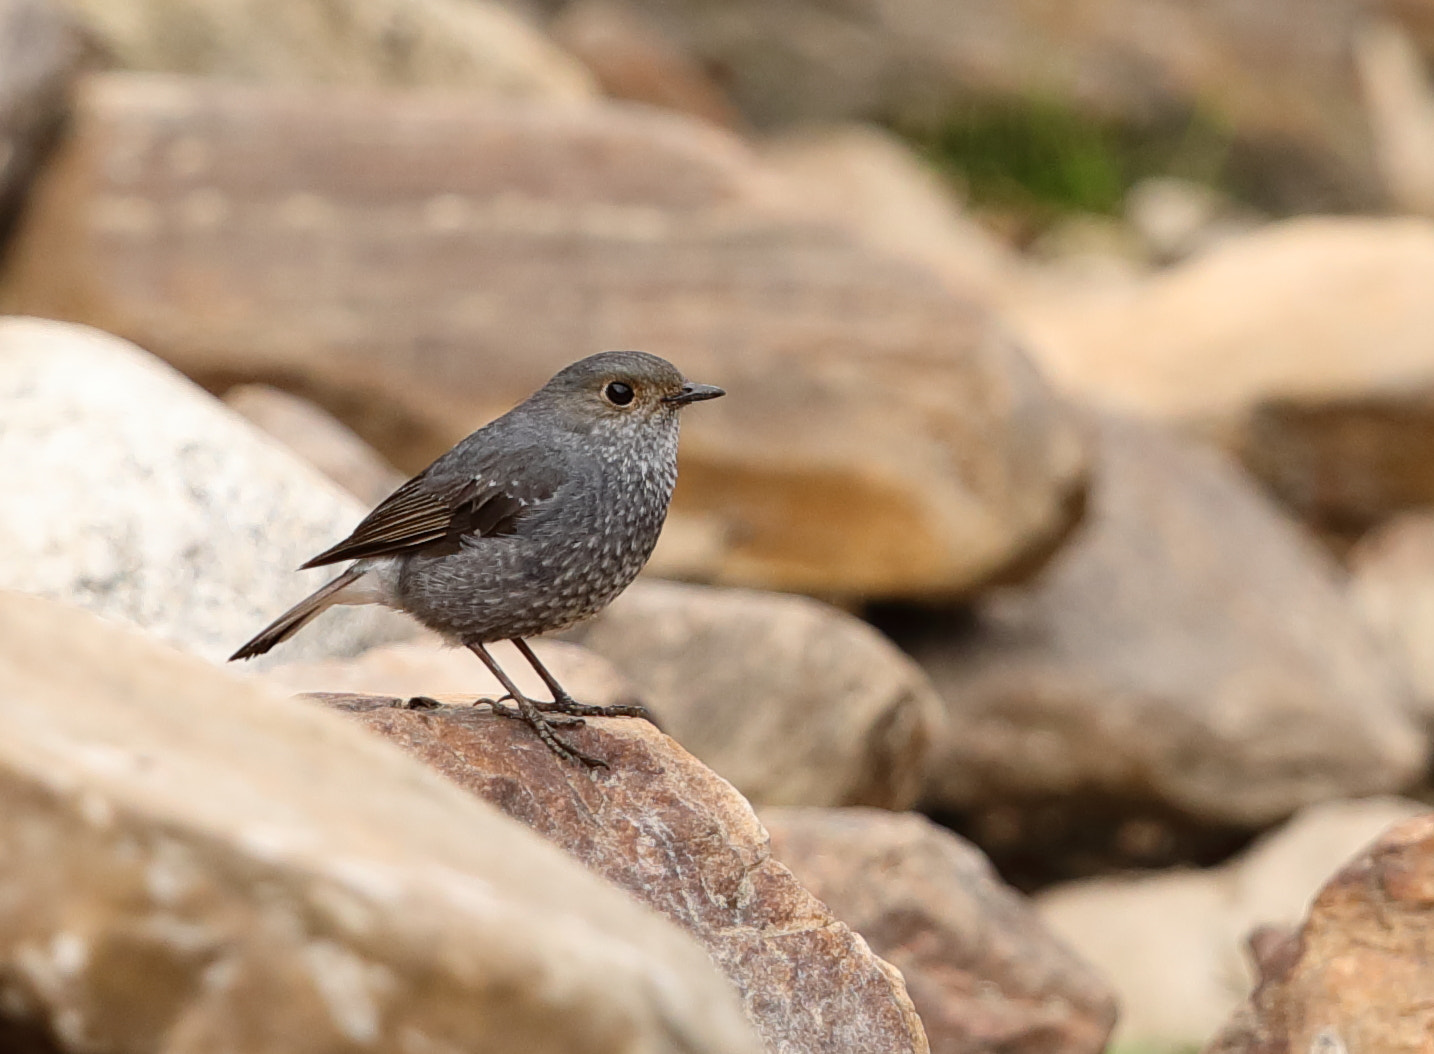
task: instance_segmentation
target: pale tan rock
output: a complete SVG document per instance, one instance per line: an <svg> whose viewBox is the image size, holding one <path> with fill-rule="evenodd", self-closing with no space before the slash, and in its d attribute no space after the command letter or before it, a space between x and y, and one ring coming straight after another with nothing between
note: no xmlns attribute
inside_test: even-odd
<svg viewBox="0 0 1434 1054"><path fill-rule="evenodd" d="M459 88L494 95L570 102L588 100L596 94L592 79L581 65L500 4L477 0L366 0L332 5L321 0L53 0L72 12L123 69L184 73L280 85L330 84Z"/></svg>
<svg viewBox="0 0 1434 1054"><path fill-rule="evenodd" d="M505 690L468 649L451 647L428 633L419 640L374 647L355 657L280 664L263 673L267 682L295 692L342 692L403 697L425 696L456 705L503 697ZM562 641L536 640L530 645L547 668L576 699L592 706L634 702L632 686L606 661L583 647ZM511 643L503 641L488 645L488 650L524 693L535 699L548 699L552 694Z"/></svg>
<svg viewBox="0 0 1434 1054"><path fill-rule="evenodd" d="M1412 685L1416 702L1426 720L1434 720L1434 513L1407 513L1395 518L1362 539L1349 554L1348 563L1352 574L1351 595L1357 610L1400 662Z"/></svg>
<svg viewBox="0 0 1434 1054"><path fill-rule="evenodd" d="M1151 859L1126 848L1125 820L1148 822L1191 832L1261 828L1315 801L1402 790L1421 778L1427 747L1402 676L1349 606L1342 570L1223 455L1146 423L1105 416L1098 421L1100 468L1084 526L1031 585L993 594L976 603L974 614L891 629L897 641L922 664L945 700L948 725L932 755L925 806L971 817L1014 815L1008 849L1058 857L1062 840L1093 839L1109 824L1108 860L1136 864Z"/></svg>
<svg viewBox="0 0 1434 1054"><path fill-rule="evenodd" d="M390 747L319 707L246 685L139 632L39 598L0 593L0 838L8 861L0 880L0 966L6 1019L44 1026L55 1039L44 1050L163 1054L450 1050L478 1051L754 1054L759 1049L728 986L693 941L538 838Z"/></svg>
<svg viewBox="0 0 1434 1054"><path fill-rule="evenodd" d="M1421 803L1402 799L1380 798L1312 805L1227 864L1215 868L1096 878L1055 887L1037 896L1036 906L1048 926L1088 961L1114 987L1122 1010L1114 1039L1118 1045L1156 1049L1188 1048L1205 1043L1249 993L1255 980L1246 949L1247 937L1258 928L1296 925L1322 883L1354 853L1392 825L1427 810Z"/></svg>
<svg viewBox="0 0 1434 1054"><path fill-rule="evenodd" d="M1434 985L1428 965L1434 958L1434 815L1426 814L1395 826L1358 854L1323 886L1294 937L1265 954L1260 984L1248 1002L1205 1049L1210 1054L1288 1054L1377 1051L1381 1054L1422 1054L1429 1049L1434 1030Z"/></svg>
<svg viewBox="0 0 1434 1054"><path fill-rule="evenodd" d="M1422 57L1409 33L1395 21L1374 21L1358 36L1356 55L1375 145L1376 157L1389 197L1399 210L1434 217L1434 85L1424 71Z"/></svg>
<svg viewBox="0 0 1434 1054"><path fill-rule="evenodd" d="M664 557L663 570L722 582L842 595L952 594L1039 561L1078 516L1086 449L1070 415L1021 353L993 334L991 316L978 299L957 297L931 272L881 253L856 235L790 215L768 174L738 141L698 121L612 103L583 113L569 107L488 103L465 96L377 96L344 92L279 92L179 79L111 75L86 82L67 149L40 184L11 260L3 302L100 326L138 340L209 386L291 378L403 468L412 472L580 356L606 348L650 349L731 395L688 416L674 519L696 520L718 553L684 569Z"/></svg>
<svg viewBox="0 0 1434 1054"><path fill-rule="evenodd" d="M627 718L589 720L586 728L564 732L583 749L611 766L593 773L557 758L522 725L466 706L419 713L392 706L398 700L338 695L324 700L431 764L450 779L536 830L594 871L675 922L698 940L740 993L749 1020L772 1054L925 1054L930 1049L899 972L872 953L863 939L831 915L769 852L767 836L748 803L728 784L645 721Z"/></svg>
<svg viewBox="0 0 1434 1054"><path fill-rule="evenodd" d="M1365 527L1402 508L1434 502L1434 415L1428 400L1434 362L1434 220L1415 218L1306 218L1268 225L1144 282L1092 295L1032 301L1014 316L1014 325L1051 378L1085 399L1200 430L1234 452L1286 501L1318 524Z"/></svg>
<svg viewBox="0 0 1434 1054"><path fill-rule="evenodd" d="M977 849L921 816L870 809L768 808L759 815L771 835L773 856L791 868L800 882L902 972L935 1054L1101 1054L1116 1018L1116 1002L1105 980L1050 933L1022 897L1003 883Z"/></svg>
<svg viewBox="0 0 1434 1054"><path fill-rule="evenodd" d="M406 478L339 420L311 402L269 385L243 384L230 389L224 396L225 403L256 426L278 440L362 502L374 506L391 494Z"/></svg>
<svg viewBox="0 0 1434 1054"><path fill-rule="evenodd" d="M870 626L850 615L803 597L640 580L575 635L626 675L669 733L756 803L776 805L873 805L888 808L908 808L920 793L927 754L941 720L941 706L921 669Z"/></svg>
<svg viewBox="0 0 1434 1054"><path fill-rule="evenodd" d="M296 566L349 532L367 508L152 355L122 340L81 326L24 318L0 318L0 491L13 497L0 503L0 588L48 596L135 624L204 657L220 662L273 617L332 576L329 568L296 573ZM404 616L377 608L338 608L260 663L356 653L376 644L411 636L416 626Z"/></svg>

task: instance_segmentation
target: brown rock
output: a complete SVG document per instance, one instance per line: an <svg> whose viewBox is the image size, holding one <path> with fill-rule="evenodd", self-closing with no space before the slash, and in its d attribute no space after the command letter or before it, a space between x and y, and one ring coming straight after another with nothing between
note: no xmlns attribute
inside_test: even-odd
<svg viewBox="0 0 1434 1054"><path fill-rule="evenodd" d="M670 734L757 803L777 805L871 805L888 808L908 808L920 793L928 749L941 721L941 705L921 669L870 626L851 616L807 598L640 580L578 634L580 641L624 672Z"/></svg>
<svg viewBox="0 0 1434 1054"><path fill-rule="evenodd" d="M479 0L375 0L335 4L320 0L54 0L74 13L122 69L192 74L281 85L334 84L459 88L497 96L537 98L568 102L587 100L596 94L592 80L581 65L500 4Z"/></svg>
<svg viewBox="0 0 1434 1054"><path fill-rule="evenodd" d="M34 168L56 132L67 110L70 85L84 59L85 45L74 25L45 0L0 0L0 246Z"/></svg>
<svg viewBox="0 0 1434 1054"><path fill-rule="evenodd" d="M283 443L329 478L366 504L375 505L392 493L406 478L339 420L309 401L268 385L246 384L236 386L224 394L225 403L258 427Z"/></svg>
<svg viewBox="0 0 1434 1054"><path fill-rule="evenodd" d="M1048 863L1069 851L1074 872L1111 862L1158 864L1184 854L1180 838L1205 853L1221 847L1201 840L1224 827L1254 830L1315 801L1397 790L1419 779L1427 750L1401 677L1350 609L1340 569L1222 455L1145 424L1105 417L1099 421L1101 468L1086 524L1030 587L988 597L960 621L891 628L897 640L921 662L944 697L949 723L931 764L926 805L971 817L978 844L997 858L1038 845Z"/></svg>
<svg viewBox="0 0 1434 1054"><path fill-rule="evenodd" d="M138 632L38 598L0 593L0 841L6 856L0 887L0 1036L45 1035L43 1051L299 1053L473 1051L753 1054L758 1048L730 988L691 939L505 817L335 714L249 686Z"/></svg>
<svg viewBox="0 0 1434 1054"><path fill-rule="evenodd" d="M1434 976L1428 966L1434 959L1434 814L1407 821L1387 833L1332 878L1319 893L1295 940L1267 966L1268 972L1246 1007L1206 1049L1209 1054L1289 1054L1378 1051L1382 1054L1425 1054L1434 1044Z"/></svg>
<svg viewBox="0 0 1434 1054"><path fill-rule="evenodd" d="M760 817L772 836L772 855L791 868L800 882L871 943L872 949L901 970L935 1054L1070 1054L1103 1052L1116 1016L1115 1001L1108 987L1091 968L1051 935L1021 896L1003 884L977 849L922 817L868 809L775 809L764 809Z"/></svg>
<svg viewBox="0 0 1434 1054"><path fill-rule="evenodd" d="M1427 722L1434 722L1434 513L1405 513L1365 536L1349 554L1349 566L1352 573L1351 594L1357 610L1399 661L1413 688L1417 706Z"/></svg>
<svg viewBox="0 0 1434 1054"><path fill-rule="evenodd" d="M692 933L741 993L748 1017L772 1054L922 1052L930 1050L899 973L872 953L864 940L830 915L769 852L766 835L749 805L732 787L643 720L613 718L588 721L588 728L567 733L582 749L607 761L610 768L592 773L554 757L524 726L466 706L422 713L393 707L394 699L326 695L325 701L432 765L449 778L536 830L570 855Z"/></svg>
<svg viewBox="0 0 1434 1054"><path fill-rule="evenodd" d="M1089 400L1197 429L1233 451L1284 500L1318 525L1362 529L1404 508L1434 503L1434 296L1434 221L1424 219L1307 218L1269 225L1135 286L1096 296L1076 296L1033 303L1022 309L1016 323L1037 358L1055 380Z"/></svg>
<svg viewBox="0 0 1434 1054"><path fill-rule="evenodd" d="M317 399L405 468L413 470L583 353L613 346L655 350L731 395L689 420L674 518L689 525L682 563L660 557L664 570L718 581L847 595L951 594L1045 555L1078 515L1086 451L1072 421L1022 355L992 336L982 305L954 296L935 275L880 253L844 230L795 218L774 203L770 178L738 142L701 123L640 109L486 105L469 97L273 92L213 83L112 75L87 82L68 147L49 170L21 232L5 301L35 313L81 318L134 337L218 391L239 380L265 380Z"/></svg>
<svg viewBox="0 0 1434 1054"><path fill-rule="evenodd" d="M611 97L645 103L695 116L726 128L737 129L743 120L723 91L698 63L649 21L628 6L609 0L583 0L568 7L548 28L553 37L589 67L604 92Z"/></svg>

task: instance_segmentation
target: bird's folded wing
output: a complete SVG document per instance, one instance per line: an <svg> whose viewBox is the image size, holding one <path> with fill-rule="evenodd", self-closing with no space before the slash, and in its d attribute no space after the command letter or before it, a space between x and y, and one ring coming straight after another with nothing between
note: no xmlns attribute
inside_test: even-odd
<svg viewBox="0 0 1434 1054"><path fill-rule="evenodd" d="M441 470L442 461L401 486L358 525L349 537L305 563L303 569L348 560L409 553L437 543L513 533L521 516L554 495L565 475L539 450L506 451L503 457L488 460L476 470L460 474Z"/></svg>

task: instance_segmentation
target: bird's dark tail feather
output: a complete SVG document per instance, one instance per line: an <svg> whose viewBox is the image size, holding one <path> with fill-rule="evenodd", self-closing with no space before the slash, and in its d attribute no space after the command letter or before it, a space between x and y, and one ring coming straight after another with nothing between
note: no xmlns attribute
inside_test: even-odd
<svg viewBox="0 0 1434 1054"><path fill-rule="evenodd" d="M265 654L277 644L287 639L334 603L336 595L359 579L365 572L352 567L312 594L289 609L242 646L230 657L229 661L252 658Z"/></svg>

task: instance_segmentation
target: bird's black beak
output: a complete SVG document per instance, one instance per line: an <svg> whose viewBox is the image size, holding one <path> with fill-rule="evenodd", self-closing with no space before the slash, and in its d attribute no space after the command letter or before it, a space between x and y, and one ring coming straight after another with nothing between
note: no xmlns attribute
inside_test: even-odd
<svg viewBox="0 0 1434 1054"><path fill-rule="evenodd" d="M717 398L726 394L724 389L719 387L691 382L686 382L678 393L664 397L662 401L669 404L682 405Z"/></svg>

